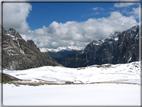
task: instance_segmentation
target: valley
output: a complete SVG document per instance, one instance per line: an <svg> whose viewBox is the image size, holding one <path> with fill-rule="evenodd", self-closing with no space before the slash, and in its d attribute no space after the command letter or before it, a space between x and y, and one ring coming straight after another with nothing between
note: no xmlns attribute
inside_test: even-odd
<svg viewBox="0 0 142 107"><path fill-rule="evenodd" d="M109 38L98 40L94 40L90 43L82 50L75 53L69 55L59 60L58 59L58 63L62 64L63 66L75 68L80 67L84 67L96 64L99 65L108 63L113 64L118 64L127 63L140 60L139 59L139 26L134 26L129 29L125 31L121 32L116 32L109 37Z"/></svg>

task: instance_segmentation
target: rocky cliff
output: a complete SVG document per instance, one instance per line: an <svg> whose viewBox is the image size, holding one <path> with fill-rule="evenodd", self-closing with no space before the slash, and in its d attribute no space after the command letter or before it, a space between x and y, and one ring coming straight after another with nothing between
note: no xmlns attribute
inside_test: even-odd
<svg viewBox="0 0 142 107"><path fill-rule="evenodd" d="M63 66L70 67L83 67L96 64L100 65L103 64L107 63L114 64L123 63L127 63L140 60L139 59L139 26L135 26L125 31L121 32L116 32L108 38L104 40L97 40L99 41L94 40L89 44L88 44L84 50L74 54L68 55L68 56L64 58L59 61L57 61L63 65Z"/></svg>
<svg viewBox="0 0 142 107"><path fill-rule="evenodd" d="M3 69L7 69L14 70L12 69L19 70L33 68L39 67L42 66L60 66L60 64L59 64L47 54L45 53L40 52L40 51L36 46L32 40L25 41L17 31L12 28L10 28L8 32L5 31L3 27L1 27L2 39L2 67Z"/></svg>

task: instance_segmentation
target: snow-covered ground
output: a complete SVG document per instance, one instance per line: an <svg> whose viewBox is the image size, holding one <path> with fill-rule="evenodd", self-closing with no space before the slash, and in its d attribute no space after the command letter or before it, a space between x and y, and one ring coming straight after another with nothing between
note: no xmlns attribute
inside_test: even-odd
<svg viewBox="0 0 142 107"><path fill-rule="evenodd" d="M20 79L29 80L33 82L35 81L37 82L52 81L58 83L63 83L67 81L70 81L76 83L83 83L85 84L65 85L41 85L37 86L19 85L17 86L13 84L3 84L3 104L6 105L135 105L139 105L141 104L141 100L140 95L141 95L140 90L141 85L139 85L141 76L139 62L131 62L133 63L123 64L119 64L113 65L107 64L99 66L100 65L95 65L82 68L68 68L56 66L57 67L47 66L25 70L12 70L14 71L4 70L3 72L10 75L14 76ZM138 83L136 84L120 84L116 83L116 84L112 83L92 84L87 84L89 83L93 83L94 82L121 82Z"/></svg>
<svg viewBox="0 0 142 107"><path fill-rule="evenodd" d="M2 71L7 74L11 75L20 79L35 81L51 81L60 83L68 81L76 83L83 83L102 82L111 81L128 82L139 83L140 85L140 76L141 78L140 67L139 62L131 62L133 63L121 64L112 65L108 64L100 65L95 65L86 67L78 68L69 68L57 66L53 67L54 66L47 66L36 68L29 69L25 70L14 70L12 71L6 70Z"/></svg>
<svg viewBox="0 0 142 107"><path fill-rule="evenodd" d="M19 105L41 105L39 106L46 105L71 105L128 105L126 106L133 105L140 105L141 101L140 100L140 87L139 85L119 84L98 84L78 85L52 85L32 86L26 86L21 85L17 87L15 85L9 84L5 84L3 88L3 103L5 106L12 105L14 106Z"/></svg>

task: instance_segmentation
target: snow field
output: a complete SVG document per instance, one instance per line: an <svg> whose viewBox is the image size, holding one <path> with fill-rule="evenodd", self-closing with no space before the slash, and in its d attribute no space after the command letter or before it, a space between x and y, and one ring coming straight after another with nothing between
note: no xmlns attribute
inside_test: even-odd
<svg viewBox="0 0 142 107"><path fill-rule="evenodd" d="M5 106L12 105L24 105L22 106L31 105L56 105L128 105L140 105L141 101L140 100L140 86L138 85L118 84L99 84L79 85L49 85L35 86L37 87L31 86L21 85L17 87L15 85L9 84L4 84L3 91L3 103Z"/></svg>
<svg viewBox="0 0 142 107"><path fill-rule="evenodd" d="M52 81L58 83L63 83L67 81L73 82L76 83L85 83L80 85L45 85L34 86L24 85L19 85L17 86L13 84L3 84L3 104L6 106L21 106L19 105L25 106L30 105L34 106L34 105L38 106L63 105L69 105L67 106L74 105L91 105L95 106L100 105L110 105L117 106L115 105L121 106L125 105L130 106L139 106L141 105L140 90L141 85L138 85L140 82L141 75L139 62L131 62L133 63L121 64L112 65L108 64L100 65L95 65L86 67L78 68L69 68L57 66L55 67L51 66L47 66L36 68L29 69L25 70L15 70L11 71L7 70L2 71L7 74L11 75L20 79L24 79L24 80L40 82L45 81ZM136 85L132 84L118 84L117 82L139 83ZM103 82L100 84L86 84L86 83L87 83L92 83L93 82ZM109 83L102 83L105 82L116 82L116 84Z"/></svg>
<svg viewBox="0 0 142 107"><path fill-rule="evenodd" d="M118 64L114 65L106 64L100 66L96 65L86 67L78 68L69 68L57 66L53 67L54 66L47 66L25 70L12 70L14 71L4 70L3 72L18 78L21 79L33 81L51 81L61 83L67 81L73 82L76 83L82 83L101 82L106 82L111 81L120 82L124 82L139 83L140 85L140 79L141 75L139 66L139 62L131 62L133 63L123 64Z"/></svg>

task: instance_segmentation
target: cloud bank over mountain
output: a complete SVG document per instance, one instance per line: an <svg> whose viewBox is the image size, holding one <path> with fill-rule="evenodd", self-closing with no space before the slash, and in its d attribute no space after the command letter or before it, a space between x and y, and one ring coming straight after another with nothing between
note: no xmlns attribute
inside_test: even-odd
<svg viewBox="0 0 142 107"><path fill-rule="evenodd" d="M138 25L138 21L137 23L136 19L139 18L139 7L135 8L132 8L132 11L127 12L128 15L123 15L124 11L122 12L115 10L109 10L109 15L106 17L99 17L88 18L88 20L79 22L80 21L68 21L64 23L55 20L48 26L46 26L46 21L42 28L38 28L33 30L31 30L26 19L27 19L29 15L32 10L32 5L29 3L4 3L3 6L3 25L6 30L10 27L14 28L15 29L20 33L25 40L32 39L36 44L39 48L47 48L51 49L51 48L55 49L59 47L75 46L78 47L83 48L89 43L94 40L102 39L103 38L107 38L110 34L115 32L116 31L123 31L135 25ZM115 3L113 7L114 8L118 8L128 7L136 4L132 3ZM95 11L99 9L104 10L104 8L102 7L95 7L94 6L93 11ZM40 19L39 22L34 22L36 23L40 23Z"/></svg>
<svg viewBox="0 0 142 107"><path fill-rule="evenodd" d="M50 27L43 26L43 28L33 30L28 30L28 32L24 35L23 33L23 37L26 39L32 39L37 43L38 47L43 48L41 47L52 48L57 48L60 46L72 46L83 47L91 41L93 40L97 40L103 38L107 38L110 34L115 32L116 31L122 31L127 29L131 26L137 25L138 24L133 16L127 17L122 15L120 12L114 11L115 12L111 12L109 17L104 18L104 17L96 19L97 18L91 18L86 21L83 22L69 21L65 23L59 23L55 21L52 22L49 26ZM27 35L29 36L26 36Z"/></svg>

